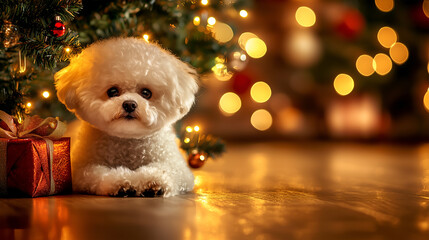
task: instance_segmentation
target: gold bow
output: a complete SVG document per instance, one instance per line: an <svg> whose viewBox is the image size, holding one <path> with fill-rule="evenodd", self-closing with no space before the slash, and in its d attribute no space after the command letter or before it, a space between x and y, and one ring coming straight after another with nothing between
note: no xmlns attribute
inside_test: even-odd
<svg viewBox="0 0 429 240"><path fill-rule="evenodd" d="M21 138L39 137L43 138L47 138L53 140L58 139L62 137L66 130L66 124L62 122L55 118L50 117L43 119L36 115L34 116L26 116L21 124L16 119L5 112L0 110L0 129L0 138L16 139Z"/></svg>

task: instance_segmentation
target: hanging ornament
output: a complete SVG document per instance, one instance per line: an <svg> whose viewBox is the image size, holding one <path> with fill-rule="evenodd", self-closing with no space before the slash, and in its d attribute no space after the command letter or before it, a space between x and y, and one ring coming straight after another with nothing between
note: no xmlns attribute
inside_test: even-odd
<svg viewBox="0 0 429 240"><path fill-rule="evenodd" d="M198 153L198 151L194 150L188 157L188 163L190 167L195 168L199 168L203 166L207 159L207 157L206 155L202 153Z"/></svg>
<svg viewBox="0 0 429 240"><path fill-rule="evenodd" d="M336 26L336 30L339 35L345 38L350 40L354 39L359 36L362 32L365 26L365 22L364 18L361 13L357 10L353 9L349 9L344 12L339 22Z"/></svg>
<svg viewBox="0 0 429 240"><path fill-rule="evenodd" d="M51 33L56 37L61 37L65 34L66 30L64 23L62 21L60 16L56 16L51 29L50 30Z"/></svg>
<svg viewBox="0 0 429 240"><path fill-rule="evenodd" d="M6 21L5 21L2 27L0 32L1 40L5 48L7 48L14 47L19 41L20 36L19 35L18 28L10 22Z"/></svg>

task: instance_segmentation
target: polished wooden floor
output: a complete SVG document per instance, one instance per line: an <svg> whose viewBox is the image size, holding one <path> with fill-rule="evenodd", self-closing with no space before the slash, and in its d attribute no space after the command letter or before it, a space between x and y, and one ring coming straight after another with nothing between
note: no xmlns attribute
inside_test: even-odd
<svg viewBox="0 0 429 240"><path fill-rule="evenodd" d="M196 187L194 193L168 198L119 198L77 195L46 197L31 199L0 199L0 239L29 239L42 240L59 239L70 240L103 239L294 239L429 239L429 145L399 145L332 143L256 143L252 144L229 144L228 151L222 158L208 161L204 167L194 171Z"/></svg>

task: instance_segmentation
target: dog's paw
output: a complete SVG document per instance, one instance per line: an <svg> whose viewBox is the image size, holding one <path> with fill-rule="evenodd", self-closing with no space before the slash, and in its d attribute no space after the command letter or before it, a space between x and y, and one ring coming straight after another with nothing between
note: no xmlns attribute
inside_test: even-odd
<svg viewBox="0 0 429 240"><path fill-rule="evenodd" d="M149 188L143 190L140 194L141 197L160 197L164 195L165 191L162 187L157 186L153 186Z"/></svg>
<svg viewBox="0 0 429 240"><path fill-rule="evenodd" d="M131 186L132 187L123 187L121 186L116 192L108 194L113 197L132 197L136 196L137 191Z"/></svg>

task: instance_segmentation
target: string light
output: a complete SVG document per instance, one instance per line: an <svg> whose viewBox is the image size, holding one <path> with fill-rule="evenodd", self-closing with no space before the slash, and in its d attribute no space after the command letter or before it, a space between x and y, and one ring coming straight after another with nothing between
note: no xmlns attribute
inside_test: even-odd
<svg viewBox="0 0 429 240"><path fill-rule="evenodd" d="M239 14L242 18L246 18L248 16L248 12L245 10L241 10L239 13Z"/></svg>
<svg viewBox="0 0 429 240"><path fill-rule="evenodd" d="M216 24L216 19L213 17L209 17L207 21L209 26L210 24L212 26Z"/></svg>
<svg viewBox="0 0 429 240"><path fill-rule="evenodd" d="M375 4L378 9L383 12L390 12L394 7L394 0L375 0Z"/></svg>
<svg viewBox="0 0 429 240"><path fill-rule="evenodd" d="M352 77L346 74L342 73L342 74L337 75L333 83L335 91L340 95L345 96L351 93L354 88L354 81Z"/></svg>
<svg viewBox="0 0 429 240"><path fill-rule="evenodd" d="M357 60L356 61L356 67L359 73L364 76L369 76L373 74L375 70L374 69L374 61L372 57L364 54L364 55L359 56Z"/></svg>
<svg viewBox="0 0 429 240"><path fill-rule="evenodd" d="M187 132L190 133L194 130L193 129L191 126L187 126L186 129Z"/></svg>
<svg viewBox="0 0 429 240"><path fill-rule="evenodd" d="M397 35L394 29L391 28L386 26L381 28L380 29L377 34L377 38L379 42L383 47L388 48L392 47L396 42L397 40Z"/></svg>
<svg viewBox="0 0 429 240"><path fill-rule="evenodd" d="M297 20L298 24L304 27L310 27L314 25L316 21L316 16L314 12L311 8L304 6L298 8L295 14L296 22Z"/></svg>
<svg viewBox="0 0 429 240"><path fill-rule="evenodd" d="M390 56L395 63L398 64L403 64L408 59L409 53L407 48L403 43L397 42L390 48L389 52Z"/></svg>
<svg viewBox="0 0 429 240"><path fill-rule="evenodd" d="M196 26L200 25L200 21L201 21L199 16L196 16L193 20L193 24Z"/></svg>
<svg viewBox="0 0 429 240"><path fill-rule="evenodd" d="M245 46L245 49L247 53L250 57L255 58L255 59L263 57L266 53L267 51L267 47L264 41L258 38L253 38L248 40Z"/></svg>
<svg viewBox="0 0 429 240"><path fill-rule="evenodd" d="M66 53L70 53L71 52L71 48L69 47L67 47L64 49Z"/></svg>
<svg viewBox="0 0 429 240"><path fill-rule="evenodd" d="M185 138L184 141L185 143L189 143L190 142L190 138Z"/></svg>
<svg viewBox="0 0 429 240"><path fill-rule="evenodd" d="M232 92L227 92L220 98L219 103L219 107L222 113L226 116L230 116L237 112L241 107L241 101L240 97L236 94Z"/></svg>
<svg viewBox="0 0 429 240"><path fill-rule="evenodd" d="M149 35L148 34L144 34L143 37L143 39L147 42L149 42Z"/></svg>
<svg viewBox="0 0 429 240"><path fill-rule="evenodd" d="M195 126L194 129L195 132L197 132L201 129L200 128L199 126Z"/></svg>
<svg viewBox="0 0 429 240"><path fill-rule="evenodd" d="M26 105L27 108L31 108L32 107L32 103L31 102L27 102Z"/></svg>
<svg viewBox="0 0 429 240"><path fill-rule="evenodd" d="M256 82L251 88L251 89L250 93L252 98L255 102L262 103L268 101L271 96L271 89L269 85L267 83L260 81L261 82Z"/></svg>
<svg viewBox="0 0 429 240"><path fill-rule="evenodd" d="M382 75L382 76L387 74L391 71L392 67L392 62L390 58L390 57L385 54L381 53L379 53L374 57L375 67L375 72L376 70L377 74Z"/></svg>
<svg viewBox="0 0 429 240"><path fill-rule="evenodd" d="M256 110L252 115L250 121L253 127L260 131L264 131L270 128L272 124L272 117L270 113L267 110L263 109L258 109L260 110Z"/></svg>
<svg viewBox="0 0 429 240"><path fill-rule="evenodd" d="M42 96L46 99L50 97L50 95L49 91L43 91L42 94Z"/></svg>
<svg viewBox="0 0 429 240"><path fill-rule="evenodd" d="M205 6L208 5L208 0L202 0L201 3L201 4Z"/></svg>

